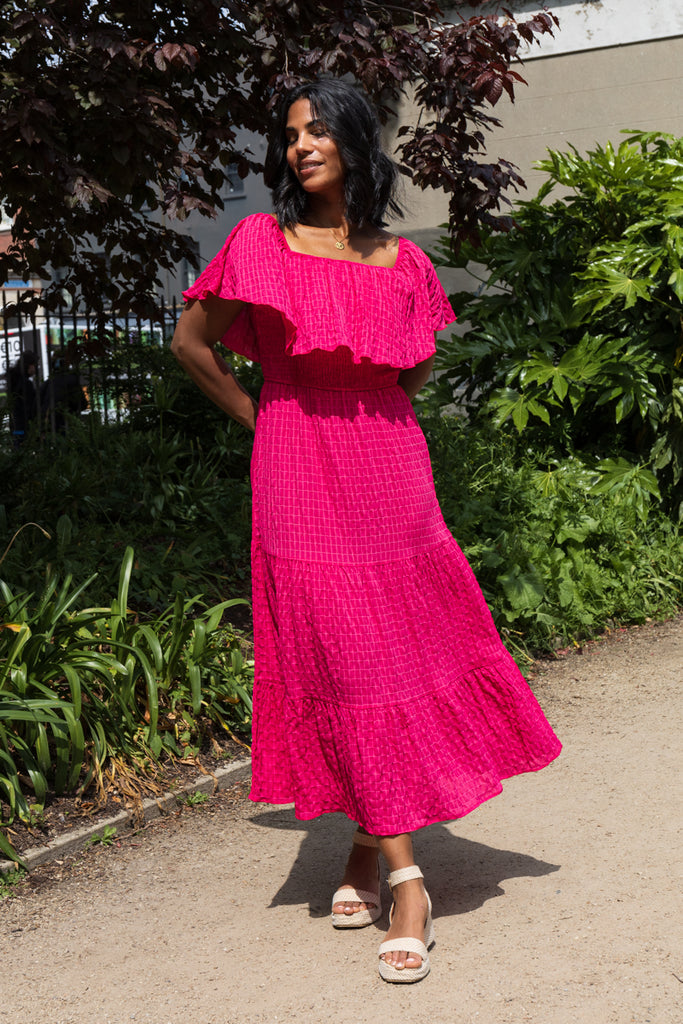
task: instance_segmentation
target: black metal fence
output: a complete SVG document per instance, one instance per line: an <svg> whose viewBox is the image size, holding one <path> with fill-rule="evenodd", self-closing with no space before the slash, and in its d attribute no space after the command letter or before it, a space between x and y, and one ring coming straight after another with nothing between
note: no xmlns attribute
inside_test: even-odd
<svg viewBox="0 0 683 1024"><path fill-rule="evenodd" d="M16 447L20 446L31 431L44 435L65 432L71 415L88 416L101 422L120 422L128 417L142 376L148 373L143 355L163 348L172 335L181 307L175 301L169 306L161 304L154 318L146 319L132 315L101 312L94 314L74 309L60 308L52 312L42 310L21 319L12 314L14 296L2 291L0 299L0 433Z"/></svg>

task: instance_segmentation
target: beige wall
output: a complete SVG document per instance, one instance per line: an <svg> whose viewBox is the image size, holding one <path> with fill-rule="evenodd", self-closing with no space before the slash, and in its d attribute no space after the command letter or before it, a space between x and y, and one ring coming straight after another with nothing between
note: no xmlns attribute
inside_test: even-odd
<svg viewBox="0 0 683 1024"><path fill-rule="evenodd" d="M521 168L530 192L535 193L545 176L532 168L533 162L545 158L547 149L566 149L571 142L582 153L599 143L622 141L621 129L659 130L683 137L683 37L674 38L535 60L526 64L522 72L529 85L520 87L516 104L501 115L504 126L493 135L491 152L508 157Z"/></svg>
<svg viewBox="0 0 683 1024"><path fill-rule="evenodd" d="M519 85L514 106L502 99L494 110L504 125L489 136L488 156L508 158L519 167L529 191L520 193L522 198L534 195L544 178L532 165L546 156L547 149L566 149L571 142L583 154L597 142L621 142L621 129L659 130L683 137L683 37L666 39L529 60L520 71L529 85ZM438 232L435 228L447 218L447 204L445 198L411 189L407 196L411 210L402 226L395 226L422 244L428 244Z"/></svg>

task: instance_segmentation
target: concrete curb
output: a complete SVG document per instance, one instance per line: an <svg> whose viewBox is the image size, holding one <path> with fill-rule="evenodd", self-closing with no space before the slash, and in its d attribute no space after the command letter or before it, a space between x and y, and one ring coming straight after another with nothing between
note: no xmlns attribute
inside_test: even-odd
<svg viewBox="0 0 683 1024"><path fill-rule="evenodd" d="M251 769L251 759L249 758L224 768L217 769L213 774L200 777L182 788L143 801L143 819L146 823L172 811L185 796L199 792L210 794L226 789L249 776ZM94 835L101 834L108 827L119 829L134 823L134 814L128 810L123 810L114 816L94 822L59 837L51 844L29 850L22 858L28 871L41 864L58 859L81 850ZM0 860L0 875L16 870L18 866L14 861Z"/></svg>

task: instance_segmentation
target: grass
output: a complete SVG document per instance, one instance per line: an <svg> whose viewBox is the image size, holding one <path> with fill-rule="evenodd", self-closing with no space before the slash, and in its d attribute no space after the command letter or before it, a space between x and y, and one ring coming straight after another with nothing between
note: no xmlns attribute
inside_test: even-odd
<svg viewBox="0 0 683 1024"><path fill-rule="evenodd" d="M0 900L15 897L17 887L26 877L27 871L21 867L17 869L12 869L6 872L0 871Z"/></svg>

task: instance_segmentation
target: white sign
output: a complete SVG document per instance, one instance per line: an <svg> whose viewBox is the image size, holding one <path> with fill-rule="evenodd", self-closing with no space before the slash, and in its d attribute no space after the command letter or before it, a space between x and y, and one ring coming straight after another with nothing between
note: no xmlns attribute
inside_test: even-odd
<svg viewBox="0 0 683 1024"><path fill-rule="evenodd" d="M46 380L49 373L49 365L47 345L47 331L45 326L38 326L35 331L31 327L20 329L0 330L0 390L4 390L5 379L8 368L15 364L23 351L32 351L40 356L41 379Z"/></svg>

